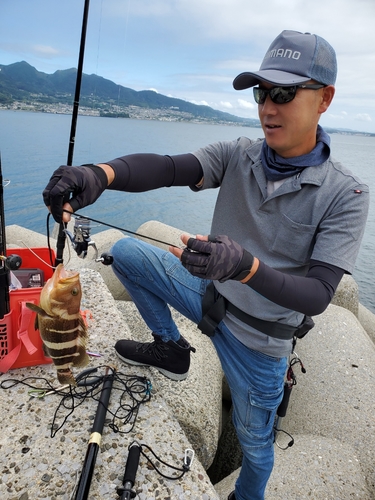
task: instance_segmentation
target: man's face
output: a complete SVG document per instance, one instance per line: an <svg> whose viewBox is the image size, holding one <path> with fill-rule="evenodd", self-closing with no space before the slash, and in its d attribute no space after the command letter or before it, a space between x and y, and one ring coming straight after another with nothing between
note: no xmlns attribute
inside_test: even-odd
<svg viewBox="0 0 375 500"><path fill-rule="evenodd" d="M318 90L304 89L298 89L294 99L288 103L282 104L275 104L268 94L264 104L258 104L258 113L267 144L281 156L285 158L298 156L309 153L316 146L316 132L317 126L320 116L328 107L334 95L334 86L328 86ZM275 86L265 82L260 82L259 87L266 89L270 89Z"/></svg>

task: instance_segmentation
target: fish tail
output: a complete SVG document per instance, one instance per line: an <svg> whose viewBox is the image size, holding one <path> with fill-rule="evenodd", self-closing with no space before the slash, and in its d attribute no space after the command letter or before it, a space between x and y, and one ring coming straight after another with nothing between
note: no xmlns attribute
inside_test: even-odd
<svg viewBox="0 0 375 500"><path fill-rule="evenodd" d="M58 368L57 370L57 374L58 380L61 385L64 385L68 384L76 387L77 383L70 369L71 368Z"/></svg>

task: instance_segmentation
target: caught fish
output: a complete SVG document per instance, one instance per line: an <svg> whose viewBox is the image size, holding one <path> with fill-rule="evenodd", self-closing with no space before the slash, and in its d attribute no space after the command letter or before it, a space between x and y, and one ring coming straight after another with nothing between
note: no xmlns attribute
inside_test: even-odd
<svg viewBox="0 0 375 500"><path fill-rule="evenodd" d="M39 330L43 343L45 352L53 361L56 367L58 380L61 384L76 385L76 381L71 370L71 366L83 367L90 361L86 352L87 334L87 329L80 311L80 304L82 295L80 281L78 272L66 270L63 265L59 263L53 275L46 283L41 292L39 305L27 303L27 307L37 313L35 328Z"/></svg>

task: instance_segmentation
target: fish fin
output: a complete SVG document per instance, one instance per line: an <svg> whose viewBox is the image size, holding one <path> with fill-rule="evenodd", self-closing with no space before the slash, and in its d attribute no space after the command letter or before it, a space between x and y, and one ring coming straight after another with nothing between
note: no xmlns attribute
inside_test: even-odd
<svg viewBox="0 0 375 500"><path fill-rule="evenodd" d="M87 326L85 322L85 321L81 315L80 314L78 319L82 334L82 337L87 338L88 334Z"/></svg>
<svg viewBox="0 0 375 500"><path fill-rule="evenodd" d="M85 346L80 346L78 349L79 356L76 356L73 361L73 366L79 367L83 367L87 365L89 363L90 359L86 352L86 350Z"/></svg>
<svg viewBox="0 0 375 500"><path fill-rule="evenodd" d="M26 302L25 306L42 317L47 318L51 318L51 316L46 313L43 308L42 309L39 305L33 304L35 303Z"/></svg>
<svg viewBox="0 0 375 500"><path fill-rule="evenodd" d="M82 317L80 315L79 322L79 335L77 339L77 345L86 349L88 337L88 331L85 323Z"/></svg>
<svg viewBox="0 0 375 500"><path fill-rule="evenodd" d="M63 385L70 384L68 385L76 386L77 384L72 372L71 372L70 368L66 368L62 369L57 369L57 377L60 384Z"/></svg>
<svg viewBox="0 0 375 500"><path fill-rule="evenodd" d="M45 311L39 306L33 303L27 302L25 303L26 307L33 311L37 313L37 314L46 315Z"/></svg>
<svg viewBox="0 0 375 500"><path fill-rule="evenodd" d="M46 357L51 357L49 353L48 348L44 343L43 341L42 344L42 349L45 356Z"/></svg>

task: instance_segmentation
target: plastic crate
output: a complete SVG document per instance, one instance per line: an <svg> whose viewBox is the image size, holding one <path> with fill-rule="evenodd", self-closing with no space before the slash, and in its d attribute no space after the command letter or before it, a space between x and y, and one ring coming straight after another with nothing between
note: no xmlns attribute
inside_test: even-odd
<svg viewBox="0 0 375 500"><path fill-rule="evenodd" d="M39 305L40 294L43 287L32 287L14 290L10 292L10 313L4 316L0 321L0 372L5 373L10 369L32 366L51 363L53 361L44 355L43 347L43 343L38 330L35 330L35 323L36 313L30 310L25 306L26 302L32 302ZM53 270L50 266L50 249L44 248L17 248L8 250L8 254L16 254L20 256L22 260L21 269L38 268L42 270L44 274L44 280L46 281L53 275ZM54 262L55 254L51 249L52 262Z"/></svg>

